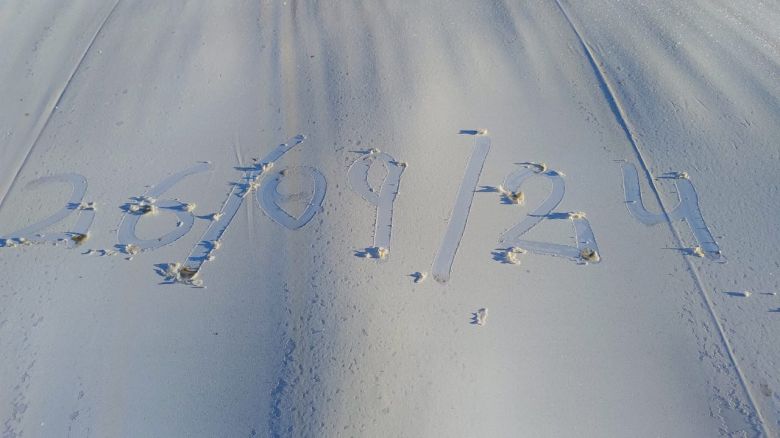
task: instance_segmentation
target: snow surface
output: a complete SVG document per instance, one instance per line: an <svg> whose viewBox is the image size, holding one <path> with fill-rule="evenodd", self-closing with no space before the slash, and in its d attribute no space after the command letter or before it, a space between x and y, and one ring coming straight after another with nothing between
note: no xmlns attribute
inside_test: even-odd
<svg viewBox="0 0 780 438"><path fill-rule="evenodd" d="M451 2L45 1L9 0L0 6L0 280L0 428L3 438L46 436L505 436L684 437L780 435L780 189L780 3L760 0ZM524 204L503 203L498 186L526 163L545 163L566 182L561 203L521 238L567 248L562 258L498 240L550 197L551 182L540 175L523 178ZM372 196L349 185L349 168L369 153L384 153L407 166L388 182L380 159L364 173ZM629 164L636 168L644 207L672 220L647 226L627 209L623 170ZM455 204L478 138L491 145L467 210ZM447 282L424 281L440 251L451 251L457 250ZM264 168L263 158L300 133L307 137ZM139 198L180 171L187 174L153 200ZM686 215L700 211L702 221L672 215L682 186ZM16 234L58 212L66 218L47 228ZM466 214L462 238L447 231L451 217ZM581 250L597 245L599 263L589 263ZM519 246L519 264L506 262L507 246ZM147 214L127 210L142 201L157 205ZM119 234L123 224L134 225L127 242ZM587 223L594 237L576 241ZM480 309L490 308L490 319L478 324ZM680 180L678 172L686 172L693 192Z"/></svg>

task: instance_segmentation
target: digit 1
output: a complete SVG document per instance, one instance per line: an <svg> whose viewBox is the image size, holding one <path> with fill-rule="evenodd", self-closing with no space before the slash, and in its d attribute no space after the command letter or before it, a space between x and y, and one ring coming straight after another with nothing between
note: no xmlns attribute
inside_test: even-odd
<svg viewBox="0 0 780 438"><path fill-rule="evenodd" d="M434 260L432 271L434 277L439 283L444 284L449 280L452 266L457 250L463 235L470 210L475 190L485 161L490 149L490 138L486 135L481 133L475 137L474 149L466 169L447 228L444 238Z"/></svg>

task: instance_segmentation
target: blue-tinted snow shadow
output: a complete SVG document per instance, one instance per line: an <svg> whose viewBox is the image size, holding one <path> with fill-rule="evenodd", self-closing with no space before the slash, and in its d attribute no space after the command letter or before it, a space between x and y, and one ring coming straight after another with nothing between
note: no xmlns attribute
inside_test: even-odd
<svg viewBox="0 0 780 438"><path fill-rule="evenodd" d="M479 189L474 192L479 193L496 193L500 191L495 187L491 186L490 186L479 186Z"/></svg>
<svg viewBox="0 0 780 438"><path fill-rule="evenodd" d="M744 292L734 291L727 291L722 293L724 293L724 294L732 297L745 298L747 297Z"/></svg>

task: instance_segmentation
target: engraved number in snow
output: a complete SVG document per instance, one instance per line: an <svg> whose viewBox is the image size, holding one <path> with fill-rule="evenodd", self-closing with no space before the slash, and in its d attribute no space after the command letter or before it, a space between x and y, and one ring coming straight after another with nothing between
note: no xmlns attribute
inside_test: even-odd
<svg viewBox="0 0 780 438"><path fill-rule="evenodd" d="M500 243L512 247L519 247L535 253L565 257L575 261L583 262L598 263L600 259L598 246L588 220L580 213L566 213L557 215L552 212L563 199L565 191L565 183L561 174L553 170L541 169L534 166L525 166L509 174L504 181L503 187L508 190L517 193L524 181L535 176L544 177L552 183L552 191L540 206L527 215L525 219L508 230L501 236ZM577 243L575 248L574 246L526 240L520 239L523 235L539 224L542 220L558 216L571 220L573 224Z"/></svg>
<svg viewBox="0 0 780 438"><path fill-rule="evenodd" d="M184 236L191 230L194 224L195 217L189 209L187 204L177 200L165 199L161 200L156 198L166 192L183 179L194 174L204 172L213 168L207 163L199 163L197 165L168 177L152 188L143 196L139 198L139 204L129 204L121 220L118 235L119 244L127 248L132 245L141 251L152 250L172 243ZM159 209L173 213L179 218L180 225L159 238L149 239L141 239L137 237L135 229L139 221L149 213ZM130 207L141 205L140 209L136 208L131 210Z"/></svg>
<svg viewBox="0 0 780 438"><path fill-rule="evenodd" d="M348 180L351 188L370 204L376 207L376 216L373 249L378 252L389 252L391 243L393 205L399 190L401 176L406 167L406 163L397 162L393 157L386 153L373 151L356 159L351 166L348 172ZM387 172L379 188L375 189L370 186L369 177L370 167L377 164L382 165Z"/></svg>
<svg viewBox="0 0 780 438"><path fill-rule="evenodd" d="M86 238L89 229L94 219L95 214L94 207L82 203L87 190L87 181L84 176L73 173L64 174L40 178L29 183L27 187L32 188L45 184L56 182L69 183L73 189L70 197L65 206L50 216L26 227L4 236L3 239L23 239L33 243L65 241L68 248L73 248ZM79 217L71 231L42 234L45 230L61 222L76 211L80 212Z"/></svg>

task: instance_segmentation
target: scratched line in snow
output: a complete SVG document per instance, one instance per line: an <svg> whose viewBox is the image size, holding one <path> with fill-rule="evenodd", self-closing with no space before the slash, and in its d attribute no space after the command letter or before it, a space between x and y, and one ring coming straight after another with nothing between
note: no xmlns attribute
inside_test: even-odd
<svg viewBox="0 0 780 438"><path fill-rule="evenodd" d="M434 278L440 283L444 284L449 280L454 259L465 229L475 190L485 161L490 149L490 138L486 135L476 135L473 152L470 159L455 202L444 238L434 260L432 271Z"/></svg>

